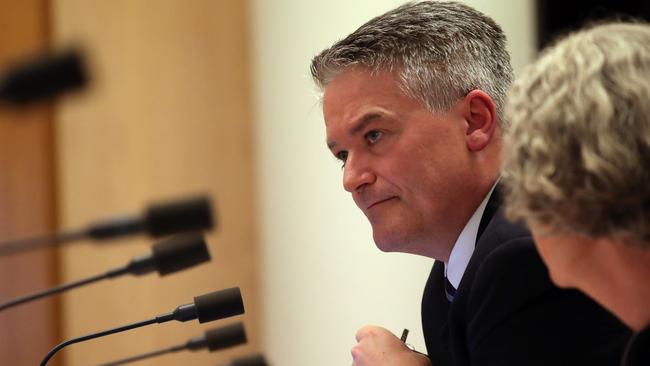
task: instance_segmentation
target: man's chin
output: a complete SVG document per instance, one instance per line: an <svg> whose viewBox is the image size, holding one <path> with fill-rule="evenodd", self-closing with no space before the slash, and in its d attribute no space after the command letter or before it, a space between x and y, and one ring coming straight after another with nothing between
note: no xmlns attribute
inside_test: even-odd
<svg viewBox="0 0 650 366"><path fill-rule="evenodd" d="M394 252L398 251L401 246L397 238L386 235L382 235L373 230L373 238L377 248L383 252Z"/></svg>

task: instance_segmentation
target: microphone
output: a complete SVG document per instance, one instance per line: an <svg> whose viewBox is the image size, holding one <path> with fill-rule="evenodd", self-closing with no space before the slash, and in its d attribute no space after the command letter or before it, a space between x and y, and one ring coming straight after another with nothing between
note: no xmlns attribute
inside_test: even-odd
<svg viewBox="0 0 650 366"><path fill-rule="evenodd" d="M95 223L84 229L58 233L38 237L0 242L0 257L58 244L64 244L84 239L101 240L106 240L144 232L154 237L164 236L182 232L209 229L213 227L213 219L210 201L205 197L187 199L156 204L152 205L141 216L129 216L104 220Z"/></svg>
<svg viewBox="0 0 650 366"><path fill-rule="evenodd" d="M67 91L83 87L87 82L87 76L79 51L71 50L63 53L46 55L14 67L7 72L0 80L0 100L6 102L14 104L25 104L42 99L48 98Z"/></svg>
<svg viewBox="0 0 650 366"><path fill-rule="evenodd" d="M100 365L101 366L113 366L122 365L133 362L153 357L184 350L195 351L207 349L211 352L245 343L247 340L243 323L239 322L219 328L214 328L205 332L204 335L189 339L186 343L161 350L142 354Z"/></svg>
<svg viewBox="0 0 650 366"><path fill-rule="evenodd" d="M127 274L139 276L156 271L161 277L211 260L210 255L205 241L201 233L190 233L188 234L180 234L162 241L154 245L150 254L133 258L127 265L113 269L101 274L77 281L57 286L49 289L24 296L0 304L0 311L25 303L99 281L106 279L110 279Z"/></svg>
<svg viewBox="0 0 650 366"><path fill-rule="evenodd" d="M194 298L194 302L189 304L181 305L171 312L159 315L150 319L111 329L90 334L65 341L51 349L45 357L41 360L40 366L45 366L50 359L60 350L69 345L117 333L153 324L158 324L174 320L182 322L198 319L199 323L203 323L238 315L243 314L245 310L239 287L235 287L210 293L200 296Z"/></svg>
<svg viewBox="0 0 650 366"><path fill-rule="evenodd" d="M221 366L269 366L262 354L254 354L254 355L238 358L233 360L229 363Z"/></svg>

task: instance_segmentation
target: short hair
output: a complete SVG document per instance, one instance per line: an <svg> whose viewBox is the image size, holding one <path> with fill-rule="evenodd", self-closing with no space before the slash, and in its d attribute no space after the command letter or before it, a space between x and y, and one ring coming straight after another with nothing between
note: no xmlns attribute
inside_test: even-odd
<svg viewBox="0 0 650 366"><path fill-rule="evenodd" d="M513 77L509 54L506 48L506 38L501 28L491 18L468 6L455 2L424 1L416 3L407 3L367 22L354 32L314 57L311 64L311 75L318 86L322 91L334 77L352 66L362 66L374 72L382 71L397 72L403 93L420 101L432 111L444 112L471 90L480 89L486 92L494 101L499 118L501 117L508 89Z"/></svg>
<svg viewBox="0 0 650 366"><path fill-rule="evenodd" d="M542 57L526 69L513 85L506 108L506 114L512 123L504 142L504 180L506 187L506 212L508 217L559 232L583 235L593 238L612 238L639 244L650 249L650 25L641 23L607 23L573 33L543 53Z"/></svg>

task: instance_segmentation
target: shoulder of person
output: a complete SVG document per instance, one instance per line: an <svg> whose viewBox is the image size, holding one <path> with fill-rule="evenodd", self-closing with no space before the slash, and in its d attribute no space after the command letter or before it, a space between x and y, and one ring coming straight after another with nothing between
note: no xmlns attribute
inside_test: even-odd
<svg viewBox="0 0 650 366"><path fill-rule="evenodd" d="M511 239L506 242L502 242L486 254L473 274L473 278L469 302L483 302L493 297L498 302L501 298L511 308L524 304L538 297L544 292L557 289L551 282L548 271L537 251L532 238L528 235Z"/></svg>
<svg viewBox="0 0 650 366"><path fill-rule="evenodd" d="M585 295L576 290L558 288L553 284L543 263L530 237L518 237L502 243L486 256L474 274L474 280L459 318L464 320L466 345L472 360L488 360L485 364L515 365L586 364L597 366L615 364L621 357L624 346L630 332L613 316Z"/></svg>
<svg viewBox="0 0 650 366"><path fill-rule="evenodd" d="M551 282L546 268L538 254L531 234L524 225L513 223L505 219L499 209L481 236L467 268L456 295L454 315L464 323L468 324L477 319L481 319L479 326L484 330L488 330L522 309L533 304L546 293L557 289Z"/></svg>
<svg viewBox="0 0 650 366"><path fill-rule="evenodd" d="M530 237L518 237L501 244L488 254L477 269L464 311L467 323L468 347L484 357L495 352L495 348L504 347L498 357L507 357L515 361L503 365L514 364L533 355L538 362L527 365L555 364L551 361L564 360L566 364L610 365L620 360L623 348L630 334L619 320L581 292L573 289L563 289L555 286Z"/></svg>
<svg viewBox="0 0 650 366"><path fill-rule="evenodd" d="M531 233L525 225L508 221L499 209L494 216L478 240L460 286L465 293L463 297L469 300L470 296L475 298L477 289L487 290L492 287L496 290L507 288L518 283L530 274L545 287L551 283L546 268L538 254ZM508 286L501 286L510 282L515 282ZM486 294L480 294L480 298Z"/></svg>

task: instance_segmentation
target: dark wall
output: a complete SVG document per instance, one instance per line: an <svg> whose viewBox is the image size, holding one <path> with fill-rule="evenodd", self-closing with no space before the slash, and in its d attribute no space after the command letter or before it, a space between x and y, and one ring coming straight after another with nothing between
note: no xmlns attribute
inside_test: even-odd
<svg viewBox="0 0 650 366"><path fill-rule="evenodd" d="M538 47L541 49L560 35L579 28L586 24L611 19L625 20L640 19L650 21L650 0L569 0L565 1L551 0L538 0Z"/></svg>

